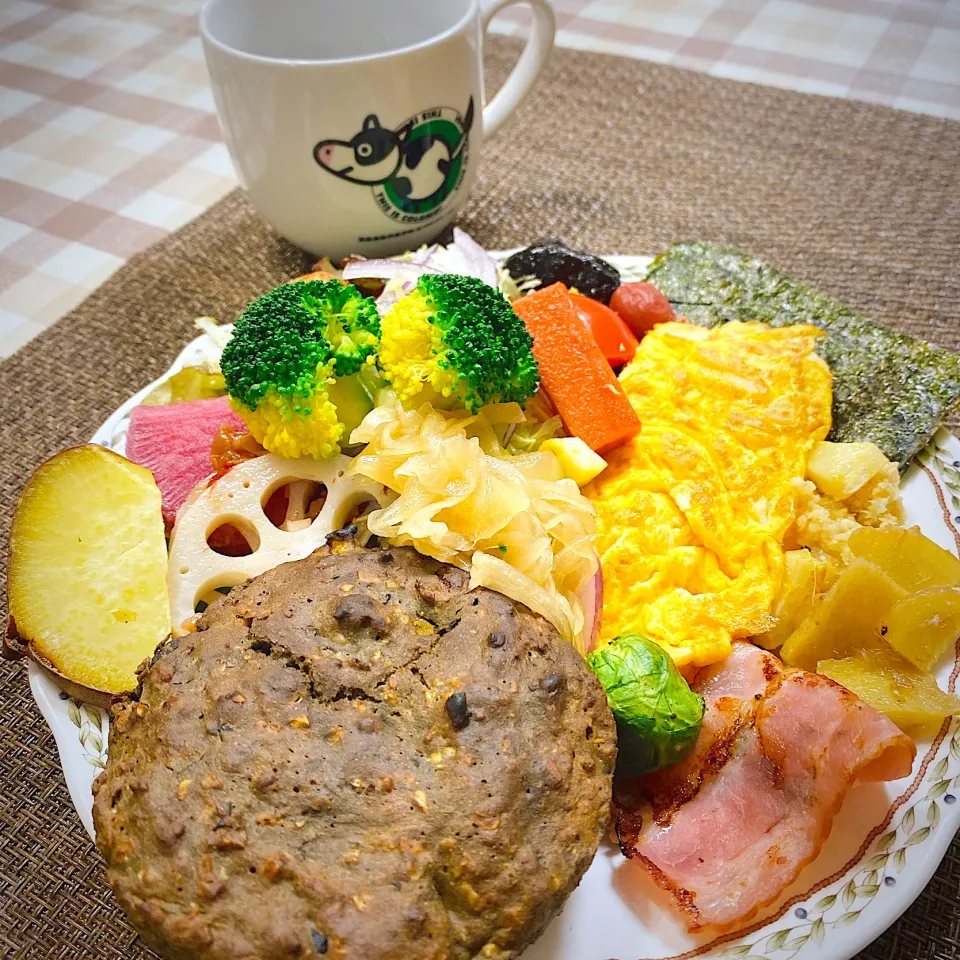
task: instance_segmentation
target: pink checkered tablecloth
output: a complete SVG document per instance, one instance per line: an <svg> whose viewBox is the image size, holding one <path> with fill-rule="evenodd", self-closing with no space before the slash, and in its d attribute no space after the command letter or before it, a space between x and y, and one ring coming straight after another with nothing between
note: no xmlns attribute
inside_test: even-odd
<svg viewBox="0 0 960 960"><path fill-rule="evenodd" d="M0 0L0 356L7 356L73 307L132 255L199 214L236 185L231 165L220 139L196 26L201 0ZM960 120L960 0L556 0L560 45L641 58L695 69L712 75L873 102ZM510 8L494 21L498 33L523 33L527 16L521 8Z"/></svg>

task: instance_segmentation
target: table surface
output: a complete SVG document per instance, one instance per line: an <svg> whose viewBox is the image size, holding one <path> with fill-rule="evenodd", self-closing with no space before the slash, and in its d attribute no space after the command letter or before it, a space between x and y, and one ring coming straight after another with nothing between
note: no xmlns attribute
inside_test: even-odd
<svg viewBox="0 0 960 960"><path fill-rule="evenodd" d="M508 247L540 233L559 235L588 250L661 250L677 240L697 237L738 244L863 313L944 346L960 349L960 164L960 124L916 113L732 81L649 62L574 50L558 50L533 96L521 106L510 135L500 136L479 164L476 189L460 215L462 226L490 247ZM214 207L122 268L56 328L0 363L0 583L3 579L9 521L24 482L36 465L63 448L81 443L135 388L161 374L191 333L196 313L234 317L253 296L302 271L308 259L269 233L235 190ZM103 881L101 865L72 810L49 729L39 719L19 663L0 663L0 953L7 960L147 960ZM960 960L960 838L908 915L863 953L861 960ZM495 36L486 56L492 87L506 75L519 44ZM615 122L637 109L639 91L644 124ZM607 149L583 150L583 143L602 143Z"/></svg>
<svg viewBox="0 0 960 960"><path fill-rule="evenodd" d="M195 21L202 0L5 0L0 6L0 356L9 355L81 301L132 255L193 219L236 185L229 156L221 142ZM859 99L960 120L960 0L556 0L559 45L653 60L724 77L822 94ZM526 29L526 9L512 6L494 20L495 31L518 35Z"/></svg>

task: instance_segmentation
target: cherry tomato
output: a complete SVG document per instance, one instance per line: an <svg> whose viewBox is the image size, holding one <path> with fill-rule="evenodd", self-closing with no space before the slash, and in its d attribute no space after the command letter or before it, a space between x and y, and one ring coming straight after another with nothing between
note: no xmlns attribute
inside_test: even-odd
<svg viewBox="0 0 960 960"><path fill-rule="evenodd" d="M614 293L609 305L623 320L637 338L641 338L657 324L676 320L676 316L666 296L653 285L645 282L629 282L621 285Z"/></svg>
<svg viewBox="0 0 960 960"><path fill-rule="evenodd" d="M569 294L581 318L590 330L605 357L612 367L621 367L632 359L638 347L638 341L627 325L616 312L598 301L577 293Z"/></svg>

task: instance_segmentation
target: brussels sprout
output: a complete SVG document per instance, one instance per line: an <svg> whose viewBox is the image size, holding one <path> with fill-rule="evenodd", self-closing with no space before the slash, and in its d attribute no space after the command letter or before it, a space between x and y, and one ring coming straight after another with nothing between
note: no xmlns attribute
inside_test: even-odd
<svg viewBox="0 0 960 960"><path fill-rule="evenodd" d="M692 692L667 653L655 643L640 635L616 637L609 645L590 654L586 662L601 682L617 724L619 745L618 774L625 776L637 776L678 762L689 752L698 737L704 712L704 701L697 693Z"/></svg>

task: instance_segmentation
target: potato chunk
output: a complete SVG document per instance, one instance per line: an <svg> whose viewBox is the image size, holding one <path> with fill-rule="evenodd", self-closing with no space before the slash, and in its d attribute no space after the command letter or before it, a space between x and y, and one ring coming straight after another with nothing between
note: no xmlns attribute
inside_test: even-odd
<svg viewBox="0 0 960 960"><path fill-rule="evenodd" d="M817 569L822 566L807 549L785 551L783 574L781 585L771 612L777 623L765 633L753 638L754 642L768 650L774 650L780 647L812 608L820 588L817 583L823 579Z"/></svg>
<svg viewBox="0 0 960 960"><path fill-rule="evenodd" d="M167 558L160 495L151 473L96 444L66 450L41 465L25 487L13 520L8 581L9 609L16 635L38 663L88 692L93 703L136 687L136 668L171 631L166 581Z"/></svg>
<svg viewBox="0 0 960 960"><path fill-rule="evenodd" d="M815 446L808 461L806 474L826 496L838 501L846 499L862 487L890 463L879 447L870 442L835 443L823 440Z"/></svg>
<svg viewBox="0 0 960 960"><path fill-rule="evenodd" d="M884 621L884 637L891 647L921 670L928 671L932 668L948 648L952 647L960 633L960 587L938 587L906 597L891 608Z"/></svg>
<svg viewBox="0 0 960 960"><path fill-rule="evenodd" d="M960 699L941 690L932 676L921 671L892 651L870 650L848 658L821 661L817 666L818 672L832 679L890 718L902 729L928 726L960 711Z"/></svg>
<svg viewBox="0 0 960 960"><path fill-rule="evenodd" d="M579 487L584 487L599 475L607 467L607 462L578 437L559 437L550 439L541 444L540 452L551 452L557 457L565 476L575 481Z"/></svg>
<svg viewBox="0 0 960 960"><path fill-rule="evenodd" d="M876 566L858 558L845 568L820 603L815 605L785 642L781 652L782 659L789 664L814 671L818 661L846 657L860 650L883 645L880 633L881 620L894 604L907 596L907 592Z"/></svg>
<svg viewBox="0 0 960 960"><path fill-rule="evenodd" d="M912 593L942 586L955 586L960 584L960 559L923 535L918 527L904 528L896 527L876 528L864 527L853 532L849 539L849 546L854 555L875 564L907 591Z"/></svg>

